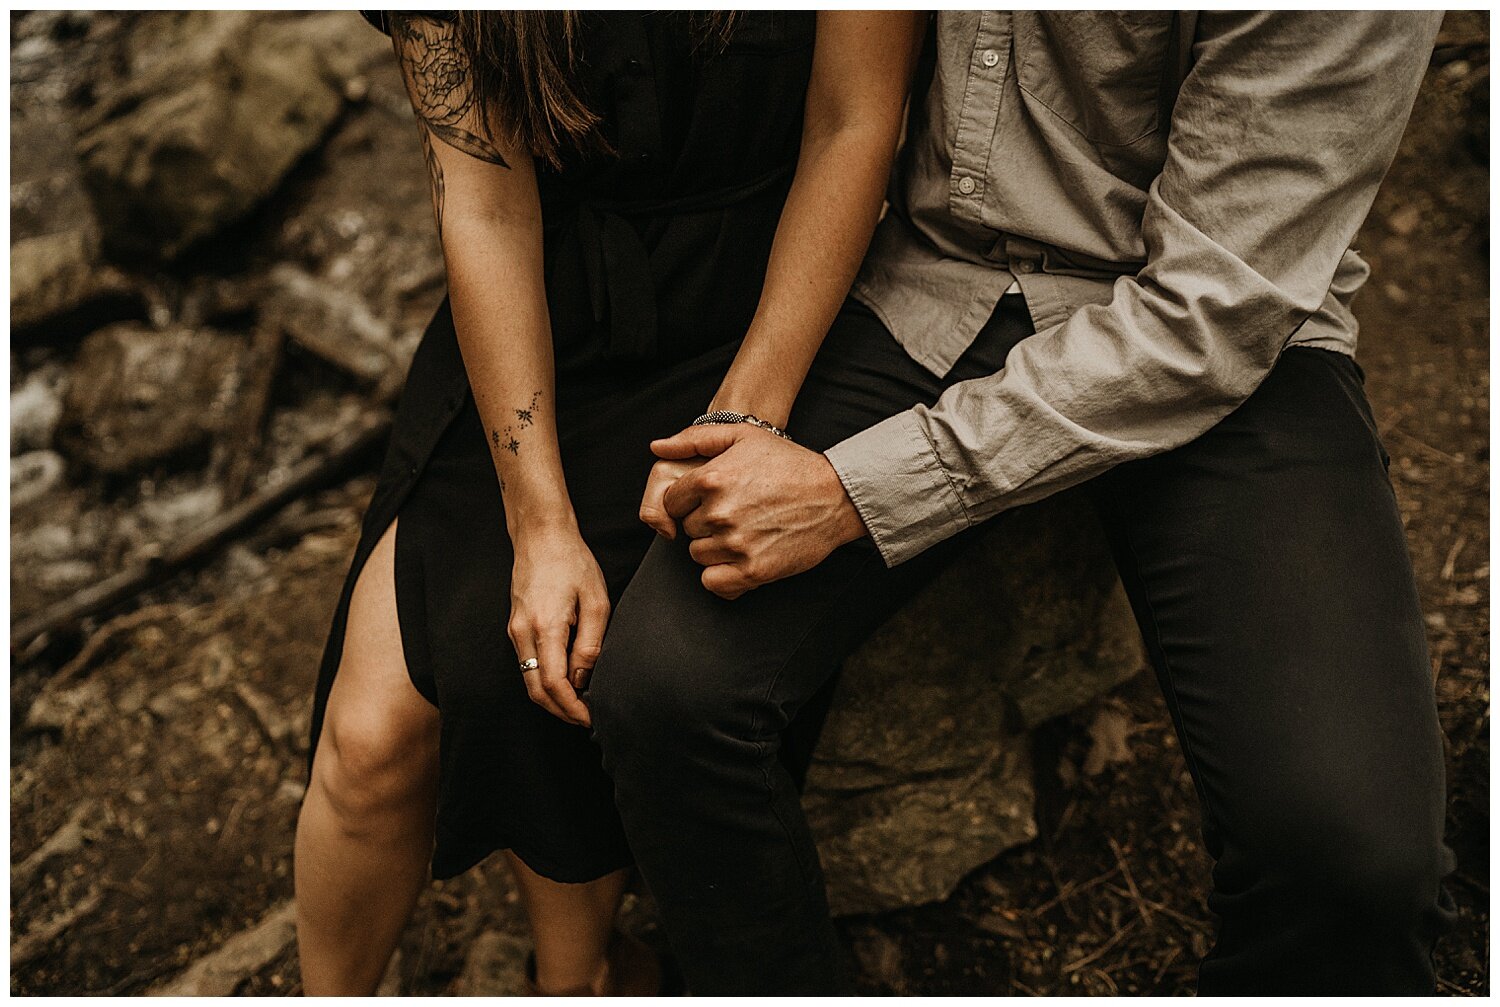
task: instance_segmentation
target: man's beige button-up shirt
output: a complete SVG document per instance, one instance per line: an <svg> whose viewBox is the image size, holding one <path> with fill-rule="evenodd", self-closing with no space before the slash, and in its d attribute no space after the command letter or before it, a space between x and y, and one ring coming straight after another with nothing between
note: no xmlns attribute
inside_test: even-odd
<svg viewBox="0 0 1500 1007"><path fill-rule="evenodd" d="M1024 295L1038 332L1013 349L1002 372L953 385L932 408L917 406L846 440L826 452L888 564L894 565L973 523L1092 477L1118 463L1171 449L1200 435L1249 396L1289 344L1353 353L1358 328L1348 305L1369 271L1350 244L1396 151L1441 20L1441 13L1039 12L938 12L932 84L913 98L913 117L883 218L853 293L874 310L914 359L941 377L965 351L1013 281Z"/></svg>

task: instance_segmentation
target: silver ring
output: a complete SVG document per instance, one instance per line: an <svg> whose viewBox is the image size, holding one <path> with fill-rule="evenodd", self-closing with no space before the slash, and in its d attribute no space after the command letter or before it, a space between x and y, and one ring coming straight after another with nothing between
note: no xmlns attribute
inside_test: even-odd
<svg viewBox="0 0 1500 1007"><path fill-rule="evenodd" d="M519 668L522 674L537 670L540 665L539 659L533 657L520 662Z"/></svg>

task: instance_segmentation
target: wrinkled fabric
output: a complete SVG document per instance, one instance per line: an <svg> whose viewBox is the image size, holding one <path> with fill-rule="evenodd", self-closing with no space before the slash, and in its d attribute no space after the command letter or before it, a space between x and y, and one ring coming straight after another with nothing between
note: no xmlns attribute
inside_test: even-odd
<svg viewBox="0 0 1500 1007"><path fill-rule="evenodd" d="M1440 23L1441 12L968 12L938 12L930 83L915 110L885 216L854 289L914 359L940 377L963 355L1012 280L1019 284L1037 329L996 374L954 384L932 408L916 405L827 451L888 565L897 564L989 516L1091 478L1120 463L1191 442L1248 398L1290 344L1353 353L1358 327L1348 305L1369 271L1351 245L1397 148Z"/></svg>

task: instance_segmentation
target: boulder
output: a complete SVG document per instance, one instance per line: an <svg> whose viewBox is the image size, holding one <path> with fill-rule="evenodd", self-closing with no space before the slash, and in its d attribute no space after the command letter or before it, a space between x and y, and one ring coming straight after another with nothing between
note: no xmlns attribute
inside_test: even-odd
<svg viewBox="0 0 1500 1007"><path fill-rule="evenodd" d="M103 475L123 475L205 449L214 433L221 429L234 400L244 346L240 340L218 332L180 327L158 332L135 322L120 322L96 331L83 342L67 390L58 441L59 449L72 460Z"/></svg>
<svg viewBox="0 0 1500 1007"><path fill-rule="evenodd" d="M941 900L974 868L1036 835L1027 732L1042 721L1077 708L1136 674L1145 664L1137 630L1095 517L1080 496L1066 494L1003 516L848 660L807 780L805 802L827 874L831 905L838 914L867 913Z"/></svg>
<svg viewBox="0 0 1500 1007"><path fill-rule="evenodd" d="M21 509L43 500L63 482L65 460L54 451L38 450L14 456L11 460L11 506L13 510Z"/></svg>
<svg viewBox="0 0 1500 1007"><path fill-rule="evenodd" d="M334 11L292 16L282 13L196 10L142 13L125 43L127 71L112 83L100 83L100 100L85 117L78 150L109 248L120 254L174 257L191 244L244 217L279 185L295 163L318 145L343 108L346 84L380 53L389 58L389 43L362 26L351 11Z"/></svg>
<svg viewBox="0 0 1500 1007"><path fill-rule="evenodd" d="M50 362L28 374L11 392L10 403L11 437L11 454L15 455L26 451L50 448L61 417L63 396L67 379L67 371L61 364Z"/></svg>
<svg viewBox="0 0 1500 1007"><path fill-rule="evenodd" d="M337 283L312 274L290 263L279 263L268 271L269 289L261 304L261 323L279 326L302 348L367 385L374 386L398 369L390 356L395 337L390 325L375 316L363 298Z"/></svg>
<svg viewBox="0 0 1500 1007"><path fill-rule="evenodd" d="M11 325L16 331L36 328L102 298L125 296L127 285L120 275L100 262L100 230L82 182L70 129L61 120L41 115L24 102L11 104L11 282L10 289Z"/></svg>

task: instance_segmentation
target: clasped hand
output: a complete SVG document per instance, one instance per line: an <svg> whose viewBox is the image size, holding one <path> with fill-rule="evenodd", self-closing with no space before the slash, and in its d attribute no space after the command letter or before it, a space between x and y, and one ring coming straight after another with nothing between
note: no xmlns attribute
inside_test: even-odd
<svg viewBox="0 0 1500 1007"><path fill-rule="evenodd" d="M653 467L640 510L641 520L668 539L675 539L679 529L690 538L689 553L704 569L700 579L709 592L731 600L759 586L813 568L837 547L863 536L867 530L827 457L747 423L691 426L672 437L651 442L652 451L660 459Z"/></svg>

